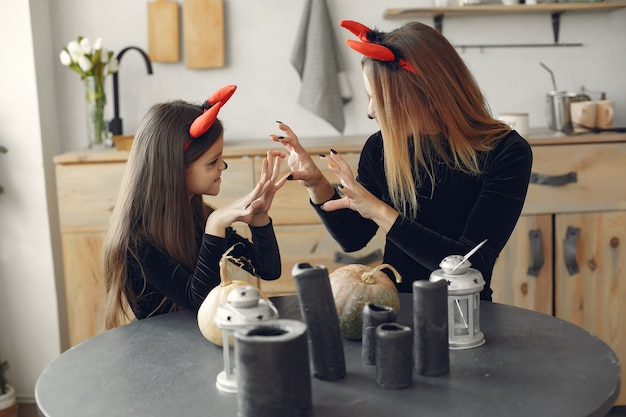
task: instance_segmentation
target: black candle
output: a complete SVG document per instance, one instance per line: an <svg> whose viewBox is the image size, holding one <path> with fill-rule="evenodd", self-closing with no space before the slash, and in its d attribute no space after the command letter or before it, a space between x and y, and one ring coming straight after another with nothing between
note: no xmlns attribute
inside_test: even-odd
<svg viewBox="0 0 626 417"><path fill-rule="evenodd" d="M450 365L449 360L448 310L447 306L448 292L446 279L434 282L426 280L413 281L413 318L414 340L414 363L416 375L437 376L448 374Z"/></svg>
<svg viewBox="0 0 626 417"><path fill-rule="evenodd" d="M369 303L364 306L362 316L363 316L362 347L362 363L368 365L375 365L376 347L376 336L375 331L377 326L384 323L395 322L396 320L396 314L393 308L388 306L383 306Z"/></svg>
<svg viewBox="0 0 626 417"><path fill-rule="evenodd" d="M312 394L308 348L305 323L295 320L280 319L275 321L235 331L235 352L238 392L237 397L238 417L268 417L283 416L308 417L312 415Z"/></svg>
<svg viewBox="0 0 626 417"><path fill-rule="evenodd" d="M343 338L340 330L339 321L327 270L324 266L318 265L314 267L307 263L299 263L294 266L292 273L296 286L302 317L307 326L307 334L309 349L313 370L313 374L316 378L324 380L336 380L344 378L346 373L345 360L343 345Z"/></svg>
<svg viewBox="0 0 626 417"><path fill-rule="evenodd" d="M376 339L376 382L380 387L388 389L398 389L407 387L412 384L413 366L412 362L413 348L413 333L410 327L401 325L397 323L385 323L378 326L375 331Z"/></svg>

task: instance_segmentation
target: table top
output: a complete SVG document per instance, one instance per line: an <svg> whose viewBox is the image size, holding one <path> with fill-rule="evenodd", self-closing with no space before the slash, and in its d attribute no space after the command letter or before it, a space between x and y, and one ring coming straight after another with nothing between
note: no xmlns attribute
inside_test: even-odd
<svg viewBox="0 0 626 417"><path fill-rule="evenodd" d="M439 377L414 376L412 387L398 390L386 390L376 385L376 366L361 364L361 342L344 340L347 376L339 381L322 381L314 378L312 383L313 415L327 417L357 415L364 417L385 415L472 416L606 416L620 391L620 363L610 347L590 333L565 321L543 314L497 303L481 302L481 327L486 339L485 345L471 349L450 351L450 374ZM217 375L223 368L222 349L208 342L199 331L195 315L187 312L177 312L131 323L98 335L66 351L44 370L37 381L35 393L39 414L44 417L137 416L237 416L237 395L220 392L215 385ZM300 319L297 296L272 298L282 318ZM401 294L402 311L397 322L412 326L412 294Z"/></svg>

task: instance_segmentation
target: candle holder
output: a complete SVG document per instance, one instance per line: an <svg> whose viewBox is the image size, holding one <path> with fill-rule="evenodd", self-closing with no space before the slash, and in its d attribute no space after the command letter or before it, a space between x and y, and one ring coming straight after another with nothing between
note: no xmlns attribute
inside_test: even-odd
<svg viewBox="0 0 626 417"><path fill-rule="evenodd" d="M480 304L479 293L484 288L485 282L481 273L477 270L470 268L471 264L468 260L459 255L445 257L439 265L441 269L433 271L430 277L430 281L446 280L448 284L448 312L449 334L449 349L467 349L476 347L485 343L485 338L480 329Z"/></svg>
<svg viewBox="0 0 626 417"><path fill-rule="evenodd" d="M217 375L216 385L219 390L232 393L237 393L237 383L234 352L234 334L236 330L263 323L278 320L278 312L272 302L262 298L258 290L252 286L242 286L233 290L228 294L227 301L218 307L215 318L216 325L222 330L223 344L224 370Z"/></svg>

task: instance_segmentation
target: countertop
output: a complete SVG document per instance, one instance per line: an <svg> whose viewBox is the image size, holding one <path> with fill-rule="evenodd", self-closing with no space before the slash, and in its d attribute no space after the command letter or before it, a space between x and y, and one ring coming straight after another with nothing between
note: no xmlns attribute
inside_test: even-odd
<svg viewBox="0 0 626 417"><path fill-rule="evenodd" d="M598 143L626 141L626 134L610 132L570 135L550 130L546 128L531 128L527 139L532 146L552 145L562 145L580 143ZM340 153L359 152L368 135L355 135L320 137L301 137L300 142L310 153L327 153L331 147ZM67 152L54 157L54 163L61 164L125 162L128 158L129 151L121 151L114 148L107 148L98 150L82 149ZM280 145L268 139L225 139L224 157L240 157L260 155L271 149L281 149Z"/></svg>

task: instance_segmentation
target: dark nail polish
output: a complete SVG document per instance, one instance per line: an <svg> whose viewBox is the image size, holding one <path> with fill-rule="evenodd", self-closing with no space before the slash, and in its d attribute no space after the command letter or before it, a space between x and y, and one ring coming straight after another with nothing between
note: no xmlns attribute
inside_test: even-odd
<svg viewBox="0 0 626 417"><path fill-rule="evenodd" d="M289 180L293 180L293 175L289 174L286 179Z"/></svg>
<svg viewBox="0 0 626 417"><path fill-rule="evenodd" d="M324 154L318 154L319 157L324 158L327 156Z"/></svg>
<svg viewBox="0 0 626 417"><path fill-rule="evenodd" d="M337 150L336 152L335 150L331 148L330 150L333 154L337 154Z"/></svg>
<svg viewBox="0 0 626 417"><path fill-rule="evenodd" d="M282 136L278 136L277 139L280 140L284 139L286 137Z"/></svg>
<svg viewBox="0 0 626 417"><path fill-rule="evenodd" d="M282 124L282 122L280 121L276 121L276 123Z"/></svg>
<svg viewBox="0 0 626 417"><path fill-rule="evenodd" d="M338 187L339 189L343 189L345 187L341 184L339 184Z"/></svg>

